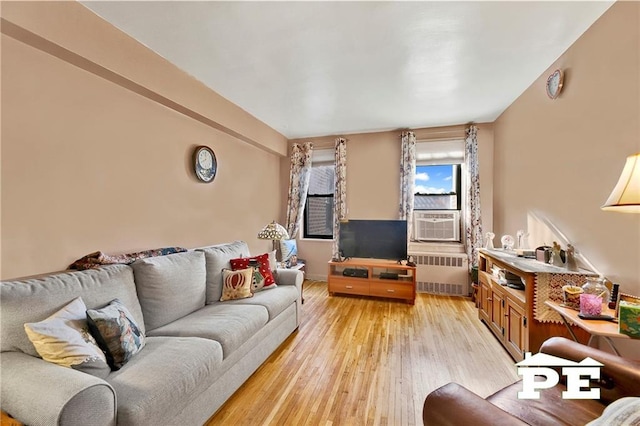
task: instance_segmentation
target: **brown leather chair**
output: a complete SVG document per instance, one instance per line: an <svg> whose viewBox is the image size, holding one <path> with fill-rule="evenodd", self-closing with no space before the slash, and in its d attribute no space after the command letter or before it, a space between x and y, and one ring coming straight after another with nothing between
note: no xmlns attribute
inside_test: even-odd
<svg viewBox="0 0 640 426"><path fill-rule="evenodd" d="M518 392L522 390L522 382L517 382L484 399L456 383L450 383L435 390L428 395L423 406L423 425L475 425L479 426L516 425L577 425L582 426L601 415L606 406L617 399L627 396L640 396L640 361L626 359L604 351L583 345L562 337L553 337L543 343L540 352L578 362L589 357L605 365L601 368L600 393L600 400L589 399L579 400L562 399L562 391L566 390L565 384L561 382L553 388L540 390L540 400L526 399L518 399Z"/></svg>

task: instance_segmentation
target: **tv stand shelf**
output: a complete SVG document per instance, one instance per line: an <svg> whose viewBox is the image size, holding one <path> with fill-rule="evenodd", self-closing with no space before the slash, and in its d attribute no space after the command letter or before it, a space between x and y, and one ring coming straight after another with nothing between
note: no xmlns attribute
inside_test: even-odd
<svg viewBox="0 0 640 426"><path fill-rule="evenodd" d="M340 262L331 260L328 264L329 269L328 276L328 287L329 295L340 294L347 294L402 299L411 304L415 304L416 290L416 266L402 265L392 260L366 259L357 259L353 258ZM381 278L384 273L398 274L397 279ZM353 276L343 275L346 269L348 274Z"/></svg>

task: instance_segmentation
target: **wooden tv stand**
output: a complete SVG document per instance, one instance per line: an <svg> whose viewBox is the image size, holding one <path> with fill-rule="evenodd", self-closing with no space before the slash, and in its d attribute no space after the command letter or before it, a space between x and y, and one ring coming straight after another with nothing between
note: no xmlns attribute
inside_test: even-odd
<svg viewBox="0 0 640 426"><path fill-rule="evenodd" d="M332 261L328 262L328 287L329 295L332 296L336 293L402 299L411 304L415 304L416 290L416 266L399 265L396 261L372 259L350 259L342 262ZM361 276L344 276L344 270L357 270ZM385 273L399 274L397 279L385 279L380 276ZM363 275L366 270L366 276Z"/></svg>

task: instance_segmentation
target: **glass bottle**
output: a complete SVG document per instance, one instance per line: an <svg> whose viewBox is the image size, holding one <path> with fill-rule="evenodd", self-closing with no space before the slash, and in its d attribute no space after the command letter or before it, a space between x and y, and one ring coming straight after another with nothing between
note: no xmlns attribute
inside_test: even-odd
<svg viewBox="0 0 640 426"><path fill-rule="evenodd" d="M584 316L597 316L602 314L602 307L604 303L608 303L610 295L608 289L604 283L604 278L600 277L587 277L586 282L582 287L583 292L580 296L580 314Z"/></svg>

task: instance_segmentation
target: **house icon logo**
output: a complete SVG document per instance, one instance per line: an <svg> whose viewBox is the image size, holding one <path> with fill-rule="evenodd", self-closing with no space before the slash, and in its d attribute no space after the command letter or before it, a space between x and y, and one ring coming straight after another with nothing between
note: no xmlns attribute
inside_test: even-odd
<svg viewBox="0 0 640 426"><path fill-rule="evenodd" d="M518 394L518 399L541 399L539 390L551 388L560 382L559 369L566 378L566 391L562 392L562 399L600 399L600 388L590 388L590 379L596 380L600 379L600 371L603 364L589 357L577 362L546 354L540 353L533 355L527 352L523 361L516 363L518 375L522 377L523 388Z"/></svg>

